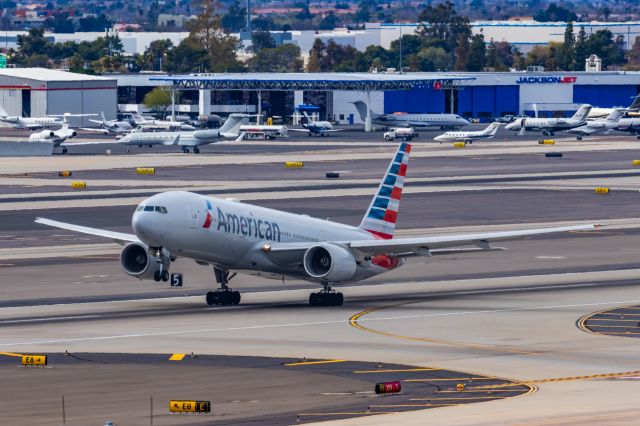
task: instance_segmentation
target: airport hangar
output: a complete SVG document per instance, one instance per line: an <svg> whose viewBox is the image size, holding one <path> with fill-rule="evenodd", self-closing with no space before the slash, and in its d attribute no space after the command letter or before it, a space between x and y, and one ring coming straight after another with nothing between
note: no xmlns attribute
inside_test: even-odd
<svg viewBox="0 0 640 426"><path fill-rule="evenodd" d="M68 113L77 114L99 114L104 111L106 119L116 118L117 80L113 78L102 77L41 68L7 68L0 70L0 88L2 105L8 114L27 117L35 117ZM70 124L74 126L86 126L90 124L85 117L70 117Z"/></svg>
<svg viewBox="0 0 640 426"><path fill-rule="evenodd" d="M142 100L145 94L156 86L166 84L191 90L182 91L176 109L178 113L203 114L241 112L256 113L260 94L260 109L268 115L290 116L297 105L305 103L321 106L320 118L332 119L342 124L363 123L351 102L358 100L367 101L368 92L372 112L442 113L451 112L470 118L486 120L507 114L522 114L548 116L568 116L578 109L579 105L585 103L600 107L629 106L632 97L640 93L640 72L490 72L468 73L331 73L279 74L275 73L219 74L184 76L144 75L126 75L114 76L118 81L118 107L120 111L138 111L143 109ZM353 83L353 88L345 89L346 80L356 81L363 78L372 82L415 81L409 88L394 89L393 83L386 83L383 89L370 84L369 93L362 83ZM203 88L199 92L192 89Z"/></svg>

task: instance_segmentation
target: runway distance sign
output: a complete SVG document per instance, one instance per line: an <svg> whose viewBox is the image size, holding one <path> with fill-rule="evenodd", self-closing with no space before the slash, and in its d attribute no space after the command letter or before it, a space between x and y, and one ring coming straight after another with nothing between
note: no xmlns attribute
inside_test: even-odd
<svg viewBox="0 0 640 426"><path fill-rule="evenodd" d="M210 401L199 401L191 400L193 401L183 400L171 400L169 403L169 411L172 413L211 413L211 405Z"/></svg>
<svg viewBox="0 0 640 426"><path fill-rule="evenodd" d="M45 355L22 355L22 365L29 366L43 366L47 365L47 356Z"/></svg>

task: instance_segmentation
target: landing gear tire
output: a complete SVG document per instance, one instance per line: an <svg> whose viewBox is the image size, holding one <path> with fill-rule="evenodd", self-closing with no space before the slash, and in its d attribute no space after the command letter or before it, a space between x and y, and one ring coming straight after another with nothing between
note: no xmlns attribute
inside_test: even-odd
<svg viewBox="0 0 640 426"><path fill-rule="evenodd" d="M165 270L160 274L161 281L165 282L169 281L170 276L169 271Z"/></svg>
<svg viewBox="0 0 640 426"><path fill-rule="evenodd" d="M229 280L235 276L235 274L229 276L229 270L214 267L214 274L217 282L220 286L219 290L207 292L206 297L206 302L209 306L216 305L238 305L241 300L241 296L240 292L231 290L227 285Z"/></svg>
<svg viewBox="0 0 640 426"><path fill-rule="evenodd" d="M344 301L343 293L325 292L320 292L318 293L312 293L309 297L309 304L312 306L342 306Z"/></svg>
<svg viewBox="0 0 640 426"><path fill-rule="evenodd" d="M582 136L578 136L575 138L579 141L580 141L584 138Z"/></svg>
<svg viewBox="0 0 640 426"><path fill-rule="evenodd" d="M220 290L213 292L209 291L206 295L206 301L209 306L216 305L220 305L224 306L229 305L237 305L241 302L241 297L240 292L236 291L224 290Z"/></svg>
<svg viewBox="0 0 640 426"><path fill-rule="evenodd" d="M193 150L194 154L199 154L200 152L199 148L198 147L194 147Z"/></svg>
<svg viewBox="0 0 640 426"><path fill-rule="evenodd" d="M68 149L65 147L63 147L62 150L62 154L64 155L68 154Z"/></svg>
<svg viewBox="0 0 640 426"><path fill-rule="evenodd" d="M154 281L158 282L161 281L162 277L162 276L160 271L155 271L154 274Z"/></svg>
<svg viewBox="0 0 640 426"><path fill-rule="evenodd" d="M189 149L187 148L182 148L182 152L186 154L190 153L189 152Z"/></svg>

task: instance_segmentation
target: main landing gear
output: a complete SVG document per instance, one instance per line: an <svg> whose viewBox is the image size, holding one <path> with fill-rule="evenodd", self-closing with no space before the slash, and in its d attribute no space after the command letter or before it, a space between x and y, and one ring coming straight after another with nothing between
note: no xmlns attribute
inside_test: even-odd
<svg viewBox="0 0 640 426"><path fill-rule="evenodd" d="M214 274L217 282L221 287L215 291L206 292L206 301L209 306L216 305L239 305L241 298L240 292L231 290L227 285L229 280L233 278L236 274L229 276L230 272L228 270L214 267Z"/></svg>
<svg viewBox="0 0 640 426"><path fill-rule="evenodd" d="M343 304L344 298L342 293L333 291L333 290L328 283L324 282L323 285L324 289L320 292L315 293L311 293L309 297L309 304L312 306L342 306Z"/></svg>

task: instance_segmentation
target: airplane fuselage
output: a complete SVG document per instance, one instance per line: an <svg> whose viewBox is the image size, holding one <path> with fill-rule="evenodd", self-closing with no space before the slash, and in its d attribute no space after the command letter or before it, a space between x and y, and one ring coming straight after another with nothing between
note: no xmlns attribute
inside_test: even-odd
<svg viewBox="0 0 640 426"><path fill-rule="evenodd" d="M393 126L402 127L461 127L469 124L468 122L455 114L383 114L374 116L372 121L374 124L383 125L389 127Z"/></svg>
<svg viewBox="0 0 640 426"><path fill-rule="evenodd" d="M150 247L162 247L179 257L187 257L200 262L210 263L222 268L245 271L270 277L295 276L314 281L304 270L296 253L269 253L269 243L304 243L376 239L373 235L359 228L310 217L187 192L168 192L151 197L138 207L132 219L132 226L139 239ZM362 257L358 261L357 272L349 282L358 281L403 265L404 260L389 256ZM166 208L166 213L157 212L155 206Z"/></svg>

